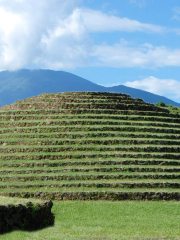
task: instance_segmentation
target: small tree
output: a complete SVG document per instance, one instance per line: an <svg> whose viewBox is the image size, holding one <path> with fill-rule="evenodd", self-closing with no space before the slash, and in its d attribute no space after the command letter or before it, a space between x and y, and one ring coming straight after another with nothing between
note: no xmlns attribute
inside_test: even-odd
<svg viewBox="0 0 180 240"><path fill-rule="evenodd" d="M156 104L156 105L160 107L166 107L165 103L161 101Z"/></svg>

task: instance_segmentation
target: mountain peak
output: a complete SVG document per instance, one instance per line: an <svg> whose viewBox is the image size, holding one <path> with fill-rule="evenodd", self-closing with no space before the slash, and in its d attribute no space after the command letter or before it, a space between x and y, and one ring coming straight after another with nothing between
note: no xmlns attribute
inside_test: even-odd
<svg viewBox="0 0 180 240"><path fill-rule="evenodd" d="M124 93L129 95L134 98L140 98L147 102L152 103L156 103L160 101L164 102L166 104L171 104L180 107L180 104L173 101L167 98L154 94L145 91L132 88L121 85L112 87L106 87L99 85L68 72L62 71L45 70L37 69L32 70L26 69L22 69L17 71L6 71L0 72L0 106L1 106L13 103L18 100L24 99L30 97L38 95L42 93L68 92L75 91L82 91L109 92Z"/></svg>

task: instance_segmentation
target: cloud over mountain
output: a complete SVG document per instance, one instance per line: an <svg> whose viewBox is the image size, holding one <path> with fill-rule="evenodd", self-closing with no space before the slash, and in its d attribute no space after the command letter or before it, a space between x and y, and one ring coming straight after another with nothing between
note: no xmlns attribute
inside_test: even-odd
<svg viewBox="0 0 180 240"><path fill-rule="evenodd" d="M143 67L147 68L172 65L179 66L180 61L178 57L180 49L171 50L163 46L156 47L149 44L145 44L136 46L126 45L119 43L119 39L115 45L94 44L92 33L97 32L111 32L115 31L124 32L140 32L161 34L165 32L165 28L157 25L142 23L136 20L123 17L123 18L99 11L86 8L80 6L81 0L37 0L0 0L0 70L15 70L26 67L34 68L67 69L71 69L82 66L88 66L127 67Z"/></svg>
<svg viewBox="0 0 180 240"><path fill-rule="evenodd" d="M174 98L180 98L180 82L176 80L172 79L161 79L150 76L151 77L144 78L144 79L131 82L128 82L124 83L124 85L129 87L136 88L150 92L155 94L162 95L166 95L170 97L171 99L174 95Z"/></svg>

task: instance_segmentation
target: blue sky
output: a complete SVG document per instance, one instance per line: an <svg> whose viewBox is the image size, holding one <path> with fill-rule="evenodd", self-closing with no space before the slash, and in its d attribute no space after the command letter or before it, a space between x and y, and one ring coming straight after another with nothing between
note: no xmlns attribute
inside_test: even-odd
<svg viewBox="0 0 180 240"><path fill-rule="evenodd" d="M108 86L119 85L124 85L144 90L167 97L180 103L180 46L179 42L180 34L180 0L67 0L0 0L0 70L17 70L23 68L37 69L38 68L68 71L100 85Z"/></svg>

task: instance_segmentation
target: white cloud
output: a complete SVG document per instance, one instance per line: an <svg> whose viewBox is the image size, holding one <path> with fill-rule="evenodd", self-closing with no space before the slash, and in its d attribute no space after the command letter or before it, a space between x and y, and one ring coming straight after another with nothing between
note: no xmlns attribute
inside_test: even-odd
<svg viewBox="0 0 180 240"><path fill-rule="evenodd" d="M180 98L180 81L179 81L172 79L159 79L151 76L144 79L131 82L127 82L123 84L123 85L143 90L156 94L160 95L164 95L173 99Z"/></svg>
<svg viewBox="0 0 180 240"><path fill-rule="evenodd" d="M120 31L131 32L140 31L152 33L160 33L165 32L165 28L160 26L151 24L141 23L139 21L133 20L126 18L122 18L115 16L102 13L102 12L89 9L82 9L81 12L84 23L88 30L88 31L93 32L105 32Z"/></svg>
<svg viewBox="0 0 180 240"><path fill-rule="evenodd" d="M83 66L88 64L89 60L89 52L91 52L93 47L93 41L89 37L85 28L83 24L81 24L82 20L77 8L70 16L65 19L59 21L58 26L54 29L49 31L47 35L42 38L43 54L36 62L41 65L52 69L73 68L77 66Z"/></svg>
<svg viewBox="0 0 180 240"><path fill-rule="evenodd" d="M156 25L141 23L135 20L132 20L102 13L102 12L84 8L80 9L79 4L81 0L26 0L0 0L0 70L14 70L31 66L36 66L40 68L60 69L75 68L79 66L99 66L97 65L112 67L147 67L180 66L180 61L179 57L180 49L172 50L162 47L154 47L147 44L139 46L134 46L124 41L118 44L112 46L104 45L94 46L93 40L90 36L90 32L101 32L124 31L132 32L135 31L141 31L153 33L160 33L164 32L165 28Z"/></svg>
<svg viewBox="0 0 180 240"><path fill-rule="evenodd" d="M180 49L171 50L164 46L157 47L153 47L153 46L149 44L145 44L138 46L134 46L130 44L127 42L122 41L118 44L116 44L112 46L106 45L96 46L93 53L92 52L92 56L97 58L98 60L95 64L101 66L110 67L114 67L118 68L123 67L131 67L152 68L170 66L180 66Z"/></svg>
<svg viewBox="0 0 180 240"><path fill-rule="evenodd" d="M74 67L85 64L88 60L88 55L92 46L91 40L88 35L86 30L82 22L81 16L77 8L81 0L38 0L40 1L32 0L0 0L0 70L15 70L32 64L36 64L40 67L56 69Z"/></svg>

